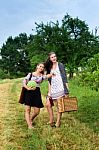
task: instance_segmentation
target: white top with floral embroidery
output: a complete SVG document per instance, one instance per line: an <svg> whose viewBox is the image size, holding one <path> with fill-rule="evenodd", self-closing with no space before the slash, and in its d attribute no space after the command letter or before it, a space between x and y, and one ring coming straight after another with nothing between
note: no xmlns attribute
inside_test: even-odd
<svg viewBox="0 0 99 150"><path fill-rule="evenodd" d="M64 93L64 89L61 75L59 69L58 65L57 63L56 69L52 70L51 68L51 72L55 72L53 73L56 75L52 76L51 83L51 95L52 99L57 99L65 95Z"/></svg>
<svg viewBox="0 0 99 150"><path fill-rule="evenodd" d="M46 75L36 76L32 74L32 77L30 72L24 79L23 81L23 85L27 83L29 81L30 75L31 77L30 81L31 79L31 81L35 81L36 82L38 87L39 87L42 82L42 81L47 79L47 76Z"/></svg>

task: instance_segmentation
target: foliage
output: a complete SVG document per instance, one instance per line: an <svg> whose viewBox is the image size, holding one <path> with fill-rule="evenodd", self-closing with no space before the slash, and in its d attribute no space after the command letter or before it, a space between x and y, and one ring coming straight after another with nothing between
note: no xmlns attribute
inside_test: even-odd
<svg viewBox="0 0 99 150"><path fill-rule="evenodd" d="M99 37L94 36L93 33L90 33L88 25L77 17L73 18L67 14L63 17L63 18L60 26L58 19L55 23L51 21L46 24L42 22L39 24L36 23L36 31L34 35L30 34L31 35L27 36L26 33L22 33L15 37L16 38L9 37L6 42L2 47L1 50L1 55L2 59L0 61L0 66L3 70L7 72L12 76L22 76L22 74L25 74L34 68L36 65L38 63L46 60L46 56L47 57L49 52L53 51L56 52L59 61L63 62L66 66L70 75L70 78L74 77L73 76L74 71L78 69L78 67L84 67L86 62L89 58L93 57L93 55L98 53L99 45Z"/></svg>
<svg viewBox="0 0 99 150"><path fill-rule="evenodd" d="M93 55L95 56L89 59L88 60L86 63L86 65L84 71L79 74L79 79L80 83L82 83L84 85L89 85L91 88L96 90L97 92L99 89L99 53L95 55Z"/></svg>
<svg viewBox="0 0 99 150"><path fill-rule="evenodd" d="M73 75L73 73L79 66L83 66L84 62L86 62L87 59L93 56L93 54L96 54L98 50L99 45L98 40L98 38L94 37L94 35L89 32L89 28L87 24L83 21L77 18L73 18L71 17L67 14L68 15L65 15L62 21L62 25L60 26L58 20L56 23L52 22L47 23L47 25L43 24L44 23L38 24L36 22L37 27L36 28L36 33L37 33L33 38L33 39L27 46L28 51L30 51L29 56L30 58L34 57L34 55L42 54L43 52L44 56L47 56L50 51L55 51L58 57L59 58L57 59L67 65L66 66L70 75L70 79Z"/></svg>
<svg viewBox="0 0 99 150"><path fill-rule="evenodd" d="M5 73L1 68L0 71L0 79L10 78L9 77L9 75Z"/></svg>
<svg viewBox="0 0 99 150"><path fill-rule="evenodd" d="M1 49L1 57L2 55L1 63L2 61L1 66L2 70L6 71L8 73L12 76L13 76L17 75L15 76L23 75L23 73L29 72L28 71L30 66L29 61L27 57L27 53L24 51L24 47L27 43L27 36L24 32L24 34L20 34L19 37L15 37L14 39L11 37L8 38L5 45L4 43Z"/></svg>
<svg viewBox="0 0 99 150"><path fill-rule="evenodd" d="M37 54L38 55L34 55L31 59L31 61L30 59L32 69L35 69L36 67L39 63L43 63L44 61L44 57L41 53L41 55Z"/></svg>

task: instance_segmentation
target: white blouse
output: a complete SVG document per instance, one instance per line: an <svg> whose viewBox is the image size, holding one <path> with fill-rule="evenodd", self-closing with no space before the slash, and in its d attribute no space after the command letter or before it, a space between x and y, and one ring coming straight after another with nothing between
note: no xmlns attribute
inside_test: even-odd
<svg viewBox="0 0 99 150"><path fill-rule="evenodd" d="M60 71L58 66L58 62L56 68L57 69L52 70L54 69L51 69L51 73L55 72L53 73L56 75L52 76L51 83L51 95L52 99L57 99L65 95L64 92L63 82L61 76Z"/></svg>

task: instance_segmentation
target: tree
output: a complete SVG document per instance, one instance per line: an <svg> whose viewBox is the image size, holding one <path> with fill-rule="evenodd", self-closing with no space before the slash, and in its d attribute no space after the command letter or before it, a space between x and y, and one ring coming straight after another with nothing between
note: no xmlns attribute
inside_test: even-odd
<svg viewBox="0 0 99 150"><path fill-rule="evenodd" d="M58 62L59 61L63 62L66 66L70 75L70 78L74 77L73 76L74 71L78 69L78 67L84 66L86 61L95 54L97 54L99 49L99 37L90 33L88 25L77 17L73 18L67 14L66 14L62 20L61 26L57 20L55 23L51 21L49 23L45 24L42 22L39 24L36 23L36 32L34 35L30 34L29 38L25 33L18 34L20 35L14 38L10 37L8 38L6 44L3 44L3 47L1 48L2 64L5 70L11 74L18 74L16 73L21 72L25 73L31 70L31 65L34 68L38 60L39 61L44 61L48 55L49 52L53 51L57 54L58 58Z"/></svg>
<svg viewBox="0 0 99 150"><path fill-rule="evenodd" d="M64 32L66 30L68 35L68 39L70 39L66 42L65 40L64 44L63 42L66 54L65 56L66 56L65 60L67 60L67 64L69 71L70 75L70 79L73 75L74 69L76 69L80 66L83 65L82 62L85 61L95 53L95 49L94 42L96 41L95 38L89 31L88 25L83 21L81 21L81 20L77 18L79 17L75 18L70 17L67 13L66 17L65 15L62 21L62 31Z"/></svg>
<svg viewBox="0 0 99 150"><path fill-rule="evenodd" d="M28 41L27 35L25 33L21 34L20 34L18 38L18 36L13 39L12 37L9 37L6 42L5 45L4 43L1 49L2 63L2 68L4 68L4 70L12 76L15 75L17 75L23 72L24 73L28 72L30 65L27 55L27 54L24 50L24 48Z"/></svg>

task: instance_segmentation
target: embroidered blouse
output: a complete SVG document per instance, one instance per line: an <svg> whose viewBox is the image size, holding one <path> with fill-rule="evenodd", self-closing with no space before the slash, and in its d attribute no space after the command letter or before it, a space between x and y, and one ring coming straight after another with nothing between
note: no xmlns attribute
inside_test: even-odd
<svg viewBox="0 0 99 150"><path fill-rule="evenodd" d="M66 87L66 83L68 83L67 78L66 72L63 64L59 62L58 61L58 65L60 73L62 80L64 89L64 93L67 94L69 94L68 88ZM52 85L52 78L49 78L48 80L51 85ZM51 70L49 70L48 72L49 74Z"/></svg>
<svg viewBox="0 0 99 150"><path fill-rule="evenodd" d="M47 79L47 76L46 75L36 76L32 74L32 77L30 72L24 79L23 82L23 86L25 84L30 80L31 81L35 81L37 83L37 87L39 87L42 82L42 81ZM31 75L31 80L30 78Z"/></svg>
<svg viewBox="0 0 99 150"><path fill-rule="evenodd" d="M52 99L57 99L65 95L64 90L63 83L60 73L58 63L57 64L56 69L52 70L51 68L51 72L55 72L53 73L56 75L52 76L51 83L51 95Z"/></svg>

